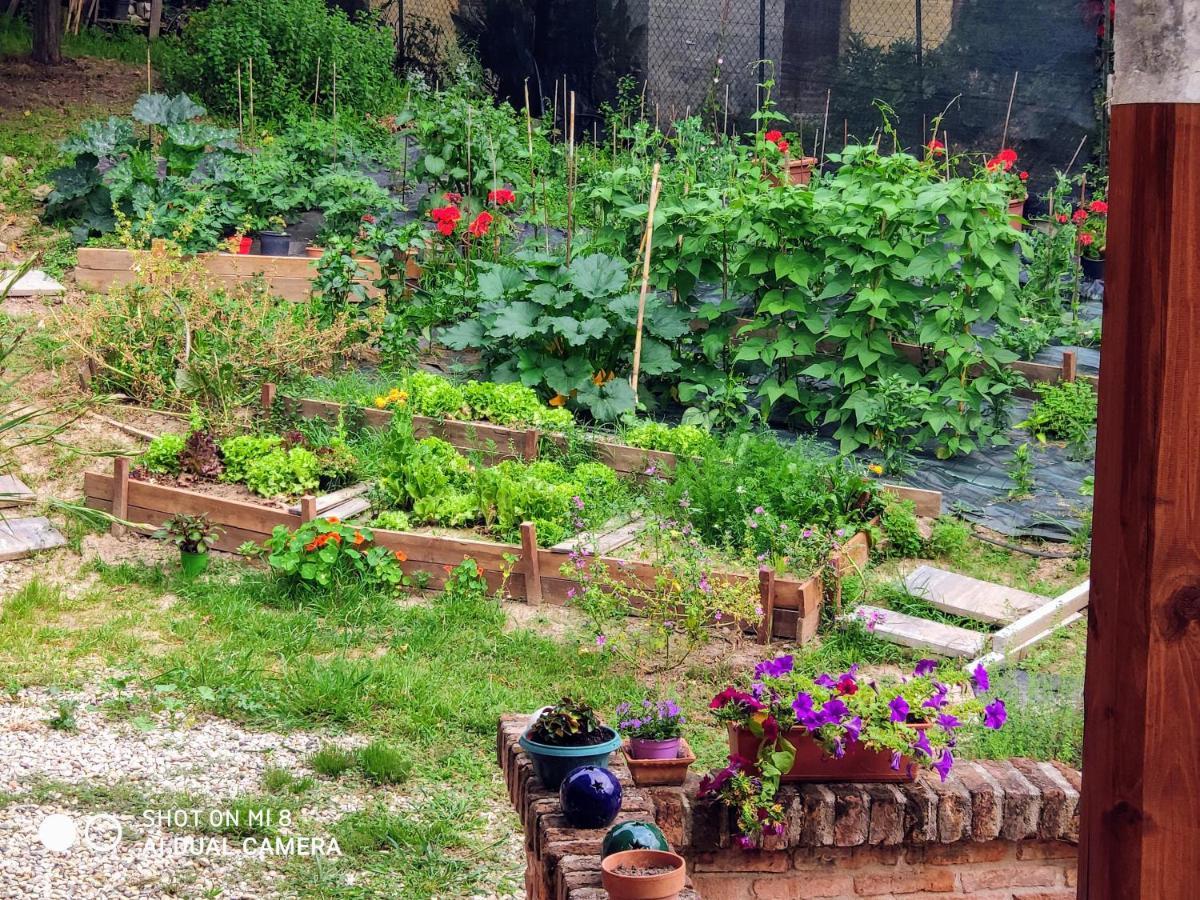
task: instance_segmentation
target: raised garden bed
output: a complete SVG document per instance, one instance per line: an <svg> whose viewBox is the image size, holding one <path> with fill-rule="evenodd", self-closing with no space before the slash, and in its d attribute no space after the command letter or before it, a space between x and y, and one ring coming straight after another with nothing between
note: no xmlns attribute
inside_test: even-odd
<svg viewBox="0 0 1200 900"><path fill-rule="evenodd" d="M304 496L297 511L260 503L217 497L204 493L202 486L184 488L130 478L130 460L118 457L111 473L85 472L84 487L86 506L106 512L148 534L175 513L206 514L211 522L224 530L214 548L233 552L248 541L262 545L279 524L293 530L330 508L330 499ZM509 596L532 603L565 604L576 581L563 576L559 570L568 557L568 548L540 548L533 523L523 524L521 545L372 528L376 544L404 554L403 568L411 575L421 570L429 574L428 586L437 590L444 584L448 569L469 556L478 564L493 591L503 586ZM806 642L816 634L823 595L823 581L819 574L804 578L778 574L764 567L758 573L714 572L711 577L730 582L757 581L764 617L756 626L760 642L774 637ZM597 559L616 577L654 586L661 570L647 562L600 555ZM870 549L866 533L856 535L844 545L843 554L862 566Z"/></svg>
<svg viewBox="0 0 1200 900"><path fill-rule="evenodd" d="M249 255L215 252L198 254L209 274L220 282L232 285L262 275L271 293L289 300L305 300L310 296L319 258ZM134 267L138 252L120 249L81 247L78 251L78 261L74 273L75 281L83 288L106 293L112 284L131 284L136 278ZM372 259L359 259L358 263L367 274L366 278L356 280L373 296L378 290L371 282L379 278L379 265ZM413 255L407 262L407 278L412 279L419 277L421 271Z"/></svg>

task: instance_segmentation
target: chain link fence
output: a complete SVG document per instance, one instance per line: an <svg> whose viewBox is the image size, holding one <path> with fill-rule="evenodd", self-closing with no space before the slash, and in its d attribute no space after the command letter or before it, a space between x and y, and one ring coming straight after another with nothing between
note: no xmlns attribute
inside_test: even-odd
<svg viewBox="0 0 1200 900"><path fill-rule="evenodd" d="M684 115L701 115L713 129L745 129L767 79L774 83L772 98L790 119L806 151L839 149L847 139L871 140L882 133L884 110L895 125L899 145L912 148L928 140L934 126L952 149L995 153L1004 143L1016 149L1036 188L1047 186L1055 170L1102 160L1106 140L1105 89L1110 57L1111 5L1103 0L528 0L387 0L405 65L436 75L439 56L457 42L472 49L495 78L497 93L521 106L527 81L537 111L549 114L564 89L574 91L585 129L605 101L613 103L625 75L635 80L647 113L664 125Z"/></svg>

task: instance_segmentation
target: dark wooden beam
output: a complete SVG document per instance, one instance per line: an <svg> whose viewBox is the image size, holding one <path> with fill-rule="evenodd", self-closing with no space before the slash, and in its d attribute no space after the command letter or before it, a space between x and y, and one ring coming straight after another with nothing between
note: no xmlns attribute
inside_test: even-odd
<svg viewBox="0 0 1200 900"><path fill-rule="evenodd" d="M1156 87L1134 92L1112 108L1110 202L1092 562L1085 696L1086 703L1079 896L1108 900L1167 900L1200 897L1200 452L1200 102L1158 102L1172 96ZM1181 72L1179 98L1186 98L1187 52L1130 33L1133 82L1159 59ZM1181 31L1195 27L1182 12L1173 25ZM1165 6L1193 8L1194 0L1178 0ZM1130 7L1130 20L1147 11ZM1119 44L1117 82L1122 78Z"/></svg>

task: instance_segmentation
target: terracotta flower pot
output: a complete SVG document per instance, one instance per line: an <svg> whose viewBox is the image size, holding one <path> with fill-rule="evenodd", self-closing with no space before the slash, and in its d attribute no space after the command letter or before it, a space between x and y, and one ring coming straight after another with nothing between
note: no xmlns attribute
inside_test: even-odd
<svg viewBox="0 0 1200 900"><path fill-rule="evenodd" d="M676 853L656 850L628 850L609 855L601 861L602 885L608 893L610 900L673 900L684 889L686 878L685 860Z"/></svg>
<svg viewBox="0 0 1200 900"><path fill-rule="evenodd" d="M902 755L899 762L899 769L892 769L892 752L884 750L872 750L857 741L849 743L842 758L831 757L808 733L807 729L798 727L789 730L784 737L797 749L791 769L781 777L783 782L910 782L915 779L916 765L910 757ZM729 729L729 750L749 759L757 759L760 739L746 729L731 725ZM927 729L928 725L923 723L912 726L918 729Z"/></svg>
<svg viewBox="0 0 1200 900"><path fill-rule="evenodd" d="M788 159L786 165L791 185L806 185L810 183L813 169L818 163L818 159L813 157L805 157L798 159Z"/></svg>
<svg viewBox="0 0 1200 900"><path fill-rule="evenodd" d="M645 758L632 755L630 742L625 743L622 748L634 784L638 786L682 785L686 779L690 765L695 762L696 757L684 738L680 738L674 758Z"/></svg>
<svg viewBox="0 0 1200 900"><path fill-rule="evenodd" d="M1027 198L1011 199L1008 205L1009 224L1016 230L1022 231L1024 226L1024 209Z"/></svg>
<svg viewBox="0 0 1200 900"><path fill-rule="evenodd" d="M305 255L310 258L320 258L324 253L325 248L315 245L308 245L305 249Z"/></svg>

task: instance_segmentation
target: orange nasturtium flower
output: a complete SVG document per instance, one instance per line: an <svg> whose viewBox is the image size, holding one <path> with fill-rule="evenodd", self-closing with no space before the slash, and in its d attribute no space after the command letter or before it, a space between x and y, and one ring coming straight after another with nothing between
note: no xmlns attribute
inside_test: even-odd
<svg viewBox="0 0 1200 900"><path fill-rule="evenodd" d="M365 541L365 539L361 532L356 530L353 537L353 543L356 547L362 545Z"/></svg>
<svg viewBox="0 0 1200 900"><path fill-rule="evenodd" d="M396 560L400 562L407 561L408 557L402 550L397 550L393 552Z"/></svg>
<svg viewBox="0 0 1200 900"><path fill-rule="evenodd" d="M551 407L563 407L567 401L566 397L560 394L557 394L552 398L548 402Z"/></svg>
<svg viewBox="0 0 1200 900"><path fill-rule="evenodd" d="M326 521L330 524L339 524L340 520L338 517L327 517Z"/></svg>

